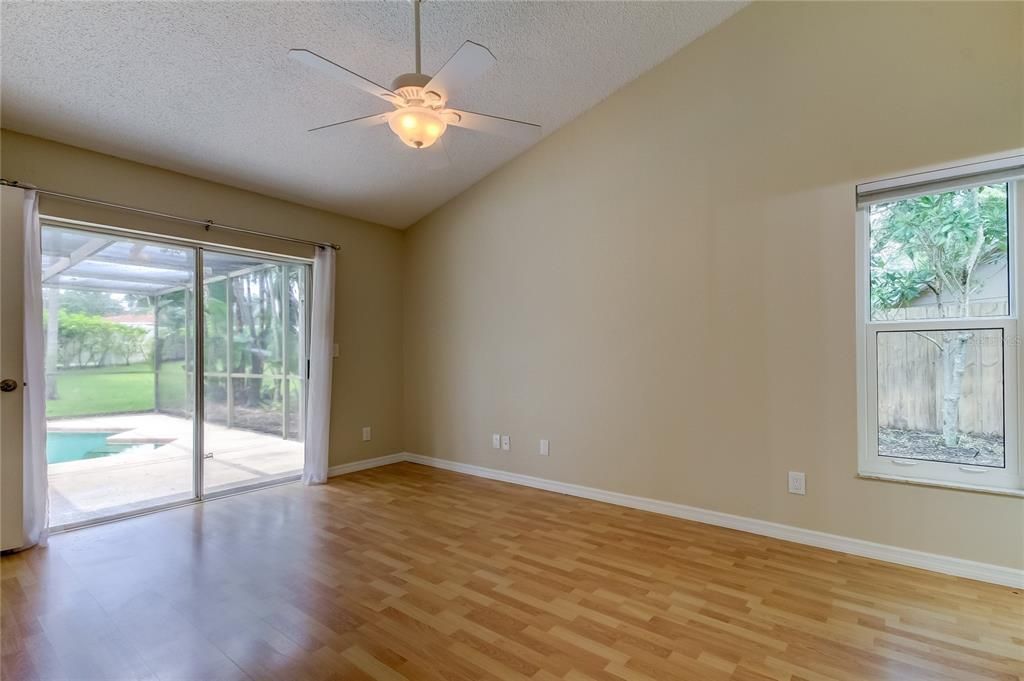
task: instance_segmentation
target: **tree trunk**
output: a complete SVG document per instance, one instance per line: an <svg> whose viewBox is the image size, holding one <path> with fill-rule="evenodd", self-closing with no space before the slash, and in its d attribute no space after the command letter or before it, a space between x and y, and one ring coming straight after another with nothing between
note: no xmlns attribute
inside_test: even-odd
<svg viewBox="0 0 1024 681"><path fill-rule="evenodd" d="M962 392L963 375L965 371L965 359L966 343L972 338L973 334L960 332L944 332L943 337L943 349L942 353L943 371L943 406L942 431L944 444L949 447L955 447L959 441L959 409Z"/></svg>
<svg viewBox="0 0 1024 681"><path fill-rule="evenodd" d="M45 350L46 394L46 400L58 400L57 373L59 337L59 319L60 301L59 290L54 288L49 290L48 302L47 336Z"/></svg>
<svg viewBox="0 0 1024 681"><path fill-rule="evenodd" d="M257 408L261 405L262 378L251 378L247 380L247 387L246 404L250 407ZM256 349L250 352L251 373L257 376L262 376L264 369L264 363L262 354Z"/></svg>

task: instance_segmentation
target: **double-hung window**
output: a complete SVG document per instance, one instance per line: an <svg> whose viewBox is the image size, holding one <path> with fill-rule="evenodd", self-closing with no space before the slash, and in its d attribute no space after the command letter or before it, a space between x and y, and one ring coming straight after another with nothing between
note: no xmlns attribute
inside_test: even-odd
<svg viewBox="0 0 1024 681"><path fill-rule="evenodd" d="M1022 302L1024 281L1024 154L1016 153L858 185L858 272L859 470L861 475L949 486L1020 493L1022 489L1021 443L1024 400Z"/></svg>

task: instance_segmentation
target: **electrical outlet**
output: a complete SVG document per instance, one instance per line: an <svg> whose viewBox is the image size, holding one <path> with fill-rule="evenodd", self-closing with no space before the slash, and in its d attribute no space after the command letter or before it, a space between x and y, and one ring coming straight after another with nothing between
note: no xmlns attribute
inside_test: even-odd
<svg viewBox="0 0 1024 681"><path fill-rule="evenodd" d="M541 439L539 447L539 455L548 456L549 454L549 440L545 439Z"/></svg>
<svg viewBox="0 0 1024 681"><path fill-rule="evenodd" d="M333 344L333 357L336 358L340 357L340 345L338 344Z"/></svg>
<svg viewBox="0 0 1024 681"><path fill-rule="evenodd" d="M495 432L492 436L492 448L496 450L501 449L501 435Z"/></svg>
<svg viewBox="0 0 1024 681"><path fill-rule="evenodd" d="M788 473L788 489L789 493L802 495L806 495L806 483L805 474L802 472L794 472L792 471Z"/></svg>
<svg viewBox="0 0 1024 681"><path fill-rule="evenodd" d="M372 431L370 426L366 426L362 428L362 441L367 442L371 440L372 435Z"/></svg>
<svg viewBox="0 0 1024 681"><path fill-rule="evenodd" d="M506 451L510 451L511 447L510 442L510 436L506 434L501 436L501 448Z"/></svg>

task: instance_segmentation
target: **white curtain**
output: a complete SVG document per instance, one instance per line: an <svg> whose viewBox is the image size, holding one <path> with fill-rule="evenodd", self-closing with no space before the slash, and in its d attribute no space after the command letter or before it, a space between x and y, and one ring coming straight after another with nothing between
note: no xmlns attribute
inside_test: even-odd
<svg viewBox="0 0 1024 681"><path fill-rule="evenodd" d="M304 465L302 480L305 485L322 484L327 480L332 375L333 347L335 271L335 250L330 247L319 247L313 265L313 281L310 350L309 358L310 362Z"/></svg>
<svg viewBox="0 0 1024 681"><path fill-rule="evenodd" d="M24 332L23 457L23 547L46 544L48 520L48 503L46 445L45 382L44 357L41 237L37 191L25 191L23 213L24 233Z"/></svg>

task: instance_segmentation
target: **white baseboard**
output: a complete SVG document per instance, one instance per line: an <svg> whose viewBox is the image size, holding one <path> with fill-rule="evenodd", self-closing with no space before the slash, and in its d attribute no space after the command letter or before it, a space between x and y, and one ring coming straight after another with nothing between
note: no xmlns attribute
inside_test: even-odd
<svg viewBox="0 0 1024 681"><path fill-rule="evenodd" d="M407 460L407 455L403 453L392 454L329 467L328 472L328 477L333 477L390 464L402 462Z"/></svg>
<svg viewBox="0 0 1024 681"><path fill-rule="evenodd" d="M361 465L365 468L397 461L404 461L574 496L770 537L951 575L1017 588L1024 588L1024 571L1011 568L903 548L690 506L566 483L411 453L406 453L347 465ZM387 462L375 463L385 458Z"/></svg>

